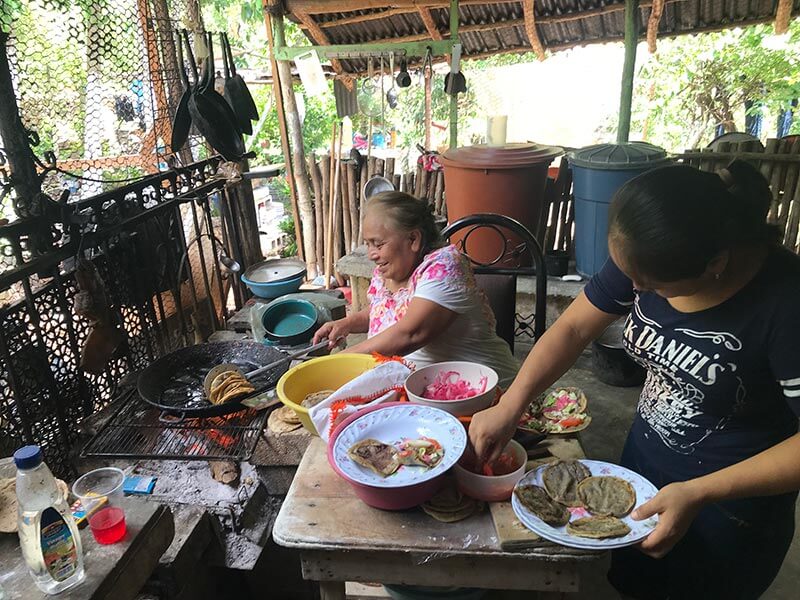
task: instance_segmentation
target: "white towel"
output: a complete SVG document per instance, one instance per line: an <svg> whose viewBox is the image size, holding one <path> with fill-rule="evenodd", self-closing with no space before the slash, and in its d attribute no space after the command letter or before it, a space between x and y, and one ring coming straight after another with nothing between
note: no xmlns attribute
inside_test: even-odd
<svg viewBox="0 0 800 600"><path fill-rule="evenodd" d="M322 439L327 442L330 434L338 423L350 415L364 408L385 402L396 400L398 396L396 388L403 386L407 377L411 374L412 370L398 361L390 361L377 366L344 385L325 400L309 409L309 415ZM332 422L330 406L338 400L360 398L371 398L377 395L375 399L363 404L347 405L338 415L335 423Z"/></svg>

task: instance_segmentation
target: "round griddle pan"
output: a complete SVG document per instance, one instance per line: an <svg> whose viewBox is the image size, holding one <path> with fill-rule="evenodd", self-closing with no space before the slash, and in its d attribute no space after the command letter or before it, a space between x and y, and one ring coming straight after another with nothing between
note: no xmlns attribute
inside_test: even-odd
<svg viewBox="0 0 800 600"><path fill-rule="evenodd" d="M275 386L281 375L288 370L290 362L286 361L267 372L259 375L250 382L257 388L252 394L221 405L213 405L206 397L203 386L205 375L211 368L222 363L233 363L246 373L286 357L285 353L275 348L254 342L240 341L208 343L187 347L163 356L152 363L139 375L137 385L140 398L166 413L187 418L200 418L220 416L246 409L241 401L261 393Z"/></svg>

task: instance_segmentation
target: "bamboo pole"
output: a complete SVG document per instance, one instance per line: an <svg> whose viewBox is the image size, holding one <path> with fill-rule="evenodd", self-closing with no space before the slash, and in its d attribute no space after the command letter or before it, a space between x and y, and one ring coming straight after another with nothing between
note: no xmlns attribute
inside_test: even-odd
<svg viewBox="0 0 800 600"><path fill-rule="evenodd" d="M295 234L299 257L308 265L313 262L313 267L309 272L309 278L316 276L316 250L313 240L307 238L302 225L301 214L306 218L313 211L309 196L302 139L302 132L300 128L290 69L286 63L277 61L274 57L276 36L280 44L284 44L282 16L275 23L275 35L273 35L273 23L269 11L264 11L265 25L268 41L275 99L281 138L281 146L285 159L287 178L290 189L290 197L295 228ZM290 127L287 117L287 109L292 115L294 147L290 144ZM313 249L310 255L307 249L308 243ZM301 182L305 180L305 189Z"/></svg>
<svg viewBox="0 0 800 600"><path fill-rule="evenodd" d="M307 159L308 169L311 178L314 195L315 242L317 257L318 272L324 272L324 230L325 222L323 214L324 198L324 194L321 179L321 175L315 154L312 152Z"/></svg>
<svg viewBox="0 0 800 600"><path fill-rule="evenodd" d="M332 263L334 251L334 243L333 239L334 229L334 221L335 207L334 203L335 195L335 183L336 177L334 176L335 168L334 163L336 155L336 149L337 129L338 123L334 122L332 126L332 138L329 161L330 161L329 172L329 188L328 192L329 202L329 207L326 238L327 240L325 262L325 288L330 290L330 281L332 273Z"/></svg>
<svg viewBox="0 0 800 600"><path fill-rule="evenodd" d="M342 229L344 237L344 255L350 252L352 241L352 224L350 210L350 200L348 178L347 176L349 171L347 163L343 165L344 172L341 178L340 186L342 201Z"/></svg>
<svg viewBox="0 0 800 600"><path fill-rule="evenodd" d="M341 160L338 157L335 164L334 187L334 203L333 207L334 219L334 240L333 267L342 256L342 239L343 225L342 221L343 217L342 206L341 183ZM337 151L337 157L341 156L341 151L343 143L341 125L338 132ZM343 278L333 270L333 272L340 286L344 284Z"/></svg>
<svg viewBox="0 0 800 600"><path fill-rule="evenodd" d="M357 187L356 182L355 166L352 162L347 164L347 174L348 196L350 207L351 237L351 245L348 249L349 253L359 245L361 233L360 230L360 216Z"/></svg>
<svg viewBox="0 0 800 600"><path fill-rule="evenodd" d="M631 117L633 88L635 72L636 53L639 34L639 0L626 0L625 7L625 52L621 86L617 143L625 143L629 141Z"/></svg>
<svg viewBox="0 0 800 600"><path fill-rule="evenodd" d="M449 147L452 149L456 148L458 144L458 103L457 94L450 96L450 109L449 113L450 117ZM459 5L459 0L450 0L450 38L455 45L459 42L459 13L458 9Z"/></svg>
<svg viewBox="0 0 800 600"><path fill-rule="evenodd" d="M332 177L330 170L330 161L327 156L322 156L319 163L319 167L321 176L321 187L320 202L322 206L323 216L323 252L320 260L322 267L322 272L325 273L325 266L328 254L327 250L330 231L328 228L330 208L329 197L330 181Z"/></svg>

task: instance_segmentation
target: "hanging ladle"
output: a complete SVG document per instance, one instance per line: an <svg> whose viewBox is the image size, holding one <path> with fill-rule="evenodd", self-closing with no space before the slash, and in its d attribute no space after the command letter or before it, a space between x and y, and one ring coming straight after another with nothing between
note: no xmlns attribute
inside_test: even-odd
<svg viewBox="0 0 800 600"><path fill-rule="evenodd" d="M394 68L394 52L390 56L391 87L386 94L387 103L391 109L395 109L398 104L398 93L395 87Z"/></svg>

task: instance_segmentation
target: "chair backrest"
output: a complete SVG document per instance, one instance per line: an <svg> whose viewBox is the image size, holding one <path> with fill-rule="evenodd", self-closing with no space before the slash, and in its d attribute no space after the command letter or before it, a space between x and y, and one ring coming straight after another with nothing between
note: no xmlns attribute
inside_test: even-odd
<svg viewBox="0 0 800 600"><path fill-rule="evenodd" d="M526 331L536 342L545 331L547 274L541 247L529 229L513 218L493 213L485 213L466 216L448 225L442 232L443 237L449 241L457 233L455 245L471 260L478 284L486 294L497 321L496 331L499 337L506 340L513 352L515 332L519 329ZM519 275L536 277L536 295L532 329L529 323L530 319L518 316L516 312L516 282ZM496 257L488 261L476 259L470 252L469 239L477 230L483 230L497 236L501 249Z"/></svg>

